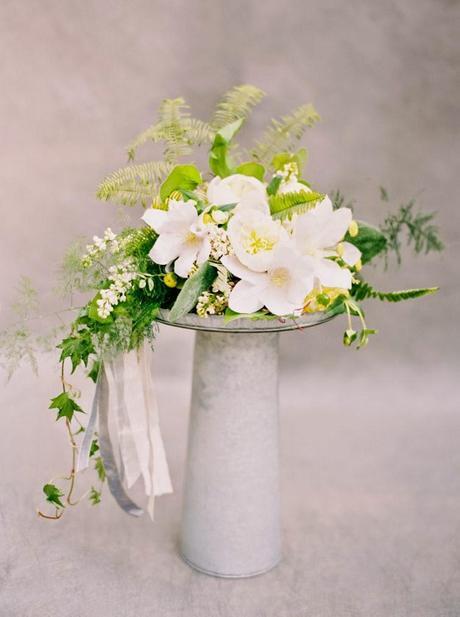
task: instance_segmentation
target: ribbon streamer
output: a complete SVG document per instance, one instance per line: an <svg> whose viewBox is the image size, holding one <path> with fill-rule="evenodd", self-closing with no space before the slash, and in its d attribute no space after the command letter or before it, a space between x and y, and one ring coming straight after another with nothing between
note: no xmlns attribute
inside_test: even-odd
<svg viewBox="0 0 460 617"><path fill-rule="evenodd" d="M154 505L154 497L172 492L172 486L159 425L159 414L152 377L151 358L152 352L145 342L138 350L119 355L115 358L105 359L101 366L89 420L78 458L77 470L85 469L89 463L89 453L96 422L99 416L99 440L101 455L103 459L110 491L122 509L131 515L140 516L144 511L129 498L124 487L130 488L142 477L147 498L147 510L153 521ZM116 431L119 455L118 467L110 432L110 423Z"/></svg>

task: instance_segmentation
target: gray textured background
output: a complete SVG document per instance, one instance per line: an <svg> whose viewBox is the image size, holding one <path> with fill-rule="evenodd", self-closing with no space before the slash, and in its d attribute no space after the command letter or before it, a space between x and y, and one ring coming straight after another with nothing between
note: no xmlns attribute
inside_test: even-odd
<svg viewBox="0 0 460 617"><path fill-rule="evenodd" d="M458 198L459 2L450 0L280 2L222 1L3 1L0 6L0 130L3 156L0 171L2 308L12 298L12 287L21 273L33 277L50 305L51 275L67 244L78 235L91 235L119 224L115 207L95 201L94 189L104 174L125 163L124 147L151 119L161 97L185 96L197 116L206 118L221 92L235 83L251 82L269 93L245 133L249 140L270 117L312 100L324 121L308 134L309 177L321 191L339 187L356 201L360 217L377 222L384 218L376 187L383 183L398 202L419 193L422 207L437 209L447 249L444 254L417 260L408 255L403 270L371 271L368 278L383 288L441 284L439 295L400 306L368 305L368 317L381 333L363 353L343 349L339 341L343 324L336 322L307 333L283 335L282 374L285 562L270 575L249 581L217 581L191 572L175 557L189 391L191 334L162 330L158 345L158 375L164 430L177 493L159 502L157 524L129 520L108 499L98 510L78 509L56 525L37 521L32 513L40 484L62 466L68 451L62 430L46 413L46 399L56 391L55 360L45 358L39 381L24 368L4 391L0 421L0 616L10 617L162 615L264 617L394 617L452 617L460 613L460 487L458 357Z"/></svg>

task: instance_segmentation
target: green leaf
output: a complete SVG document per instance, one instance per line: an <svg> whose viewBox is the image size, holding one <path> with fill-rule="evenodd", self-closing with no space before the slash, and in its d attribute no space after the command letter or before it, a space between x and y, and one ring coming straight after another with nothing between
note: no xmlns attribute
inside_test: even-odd
<svg viewBox="0 0 460 617"><path fill-rule="evenodd" d="M203 292L210 287L216 277L216 269L207 261L200 265L197 271L186 280L170 312L169 320L173 323L188 313L195 307L199 297Z"/></svg>
<svg viewBox="0 0 460 617"><path fill-rule="evenodd" d="M358 234L352 238L348 232L344 239L344 240L356 246L361 252L361 260L362 264L368 263L378 255L386 250L387 241L383 233L377 228L362 222L358 220Z"/></svg>
<svg viewBox="0 0 460 617"><path fill-rule="evenodd" d="M364 281L359 282L354 284L351 292L354 298L358 301L370 298L375 298L382 301L395 302L399 302L405 300L418 298L427 295L432 294L438 291L439 287L409 289L390 292L384 292L376 290L368 283Z"/></svg>
<svg viewBox="0 0 460 617"><path fill-rule="evenodd" d="M53 484L44 484L43 491L46 497L46 501L54 505L59 508L63 508L65 507L60 498L64 496L64 494L58 487Z"/></svg>
<svg viewBox="0 0 460 617"><path fill-rule="evenodd" d="M93 506L98 505L101 501L101 491L97 490L94 486L92 486L90 491L89 498Z"/></svg>
<svg viewBox="0 0 460 617"><path fill-rule="evenodd" d="M300 191L282 194L272 195L269 196L270 213L271 212L273 218L278 218L280 219L289 218L294 214L301 214L313 208L316 202L323 199L325 195L312 191Z"/></svg>
<svg viewBox="0 0 460 617"><path fill-rule="evenodd" d="M253 162L247 162L240 165L234 169L234 173L250 176L254 177L261 181L263 181L265 173L265 168L261 164Z"/></svg>
<svg viewBox="0 0 460 617"><path fill-rule="evenodd" d="M272 195L276 195L283 178L279 175L274 175L267 187L267 194L271 196Z"/></svg>
<svg viewBox="0 0 460 617"><path fill-rule="evenodd" d="M99 447L98 441L97 439L93 439L91 443L89 454L89 457L91 457L96 453L98 452L100 448Z"/></svg>
<svg viewBox="0 0 460 617"><path fill-rule="evenodd" d="M214 174L223 178L231 174L232 172L232 164L228 155L229 146L234 136L240 128L244 120L242 117L234 122L223 127L217 132L209 154L209 164L210 168Z"/></svg>
<svg viewBox="0 0 460 617"><path fill-rule="evenodd" d="M89 357L95 350L92 342L90 330L86 329L80 331L76 334L62 340L62 341L57 347L61 349L60 361L70 358L72 364L72 368L71 372L73 373L79 364L82 363L87 366Z"/></svg>
<svg viewBox="0 0 460 617"><path fill-rule="evenodd" d="M278 316L269 314L269 313L263 311L259 311L252 313L244 314L246 313L238 313L227 307L224 316L224 325L238 319L242 319L242 318L254 320L254 321L264 319L272 320L273 319L278 319Z"/></svg>
<svg viewBox="0 0 460 617"><path fill-rule="evenodd" d="M327 316L331 316L330 317L345 313L346 309L344 303L348 297L344 295L338 295L334 300L327 310Z"/></svg>
<svg viewBox="0 0 460 617"><path fill-rule="evenodd" d="M95 469L97 473L98 477L101 482L104 482L106 478L106 473L104 463L102 457L97 457L95 460Z"/></svg>
<svg viewBox="0 0 460 617"><path fill-rule="evenodd" d="M80 412L84 413L80 406L73 400L67 392L63 392L52 399L50 404L49 409L58 409L58 414L56 420L64 417L71 421L75 412Z"/></svg>
<svg viewBox="0 0 460 617"><path fill-rule="evenodd" d="M160 197L162 201L166 200L173 191L178 190L194 190L198 185L202 183L202 179L201 174L197 167L193 165L176 165L161 186L160 191Z"/></svg>
<svg viewBox="0 0 460 617"><path fill-rule="evenodd" d="M98 378L102 362L99 360L94 360L92 364L91 369L88 373L88 377L95 383L97 383Z"/></svg>

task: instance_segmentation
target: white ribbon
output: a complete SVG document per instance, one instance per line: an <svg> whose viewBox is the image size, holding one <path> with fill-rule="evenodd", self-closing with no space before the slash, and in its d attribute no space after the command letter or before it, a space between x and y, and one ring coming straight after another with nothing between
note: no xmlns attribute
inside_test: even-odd
<svg viewBox="0 0 460 617"><path fill-rule="evenodd" d="M142 476L147 500L147 509L153 521L154 507L154 497L172 492L172 486L162 438L159 425L159 415L152 375L151 359L152 352L149 346L145 343L138 349L104 361L100 372L91 413L79 455L77 470L85 469L89 463L89 451L97 417L99 413L99 437L101 452L106 469L109 488L120 506L129 513L139 515L142 511L127 496L123 488L124 483L128 489ZM121 471L117 467L108 429L109 413L113 418L117 437Z"/></svg>

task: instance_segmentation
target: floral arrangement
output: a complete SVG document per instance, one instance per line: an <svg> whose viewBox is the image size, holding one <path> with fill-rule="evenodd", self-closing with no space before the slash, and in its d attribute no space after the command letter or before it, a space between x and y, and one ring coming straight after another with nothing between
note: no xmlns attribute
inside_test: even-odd
<svg viewBox="0 0 460 617"><path fill-rule="evenodd" d="M254 147L247 152L237 147L234 140L253 108L264 96L260 89L246 84L232 89L220 100L210 124L191 117L183 99L165 100L160 107L158 121L137 137L127 150L131 164L107 177L97 191L98 198L128 206L140 205L145 209L137 228L126 228L115 234L109 228L83 250L74 247L66 257L64 267L66 292L91 291L90 301L77 308L67 335L59 342L62 391L52 399L50 407L65 422L72 447L72 463L64 491L52 480L43 487L45 497L53 512L39 512L44 518L60 518L66 506L79 502L74 497L78 435L84 432L77 392L69 383L64 370L69 362L71 374L80 366L87 367L89 377L97 383L103 360L134 349L154 338L154 323L160 314L175 323L192 311L204 320L218 316L225 324L237 319L297 320L306 313L345 314L344 345L364 347L375 330L367 327L361 302L367 298L396 302L433 293L436 287L387 292L378 291L364 278L362 267L383 256L386 261L392 251L400 262L403 238L420 254L443 248L430 214L415 211L414 201L402 206L396 213L388 214L380 228L355 219L351 204L338 191L327 196L303 176L308 152L297 145L305 132L320 119L312 105L303 105L279 120L274 120ZM91 442L90 454L100 482L90 488L89 497L93 504L99 503L106 472L96 436ZM35 343L26 343L24 320L20 352L17 339L3 333L3 345L16 362L21 355L31 355ZM133 163L139 148L147 142L163 143L164 149L161 162ZM193 147L205 145L209 150L209 170L179 160L190 155ZM381 200L388 201L388 194L381 188Z"/></svg>

